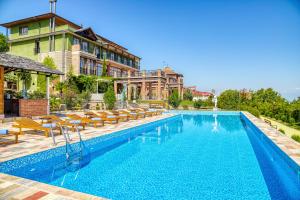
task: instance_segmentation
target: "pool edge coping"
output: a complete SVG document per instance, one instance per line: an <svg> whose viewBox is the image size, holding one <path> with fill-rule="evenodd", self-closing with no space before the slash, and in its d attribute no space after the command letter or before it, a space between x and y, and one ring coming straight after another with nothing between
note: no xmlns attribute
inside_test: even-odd
<svg viewBox="0 0 300 200"><path fill-rule="evenodd" d="M250 113L246 111L241 111L242 114L268 138L284 153L293 161L297 164L299 169L300 169L300 144L295 141L286 135L283 134L276 129L270 126L261 119L256 117Z"/></svg>

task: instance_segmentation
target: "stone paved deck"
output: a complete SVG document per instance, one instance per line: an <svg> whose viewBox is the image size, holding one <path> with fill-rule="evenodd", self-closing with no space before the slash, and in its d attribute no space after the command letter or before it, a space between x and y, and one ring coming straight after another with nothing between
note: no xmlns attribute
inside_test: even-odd
<svg viewBox="0 0 300 200"><path fill-rule="evenodd" d="M254 124L269 138L283 151L291 158L300 166L300 144L295 141L287 136L281 133L277 130L274 128L270 126L261 119L257 118L251 114L247 112L243 112L244 115Z"/></svg>
<svg viewBox="0 0 300 200"><path fill-rule="evenodd" d="M38 199L45 200L52 200L75 199L86 200L103 199L103 198L58 187L34 181L1 173L0 174L0 199L27 200L34 200ZM7 136L8 144L0 144L0 162L1 162L20 157L53 148L65 145L64 139L62 135L59 135L59 131L55 131L57 145L53 147L51 137L47 138L41 133L30 131L26 131L25 135L20 135L18 144L13 144L14 136L8 137ZM173 114L164 114L159 116L149 117L133 121L125 122L121 122L117 124L107 124L103 127L93 128L95 127L88 127L84 130L81 131L82 139L85 140L111 133L117 131L135 127L135 126L148 123L173 116ZM8 128L10 131L15 129L11 127L13 123L5 123L0 125L0 128ZM71 137L74 142L78 141L77 133L71 133Z"/></svg>

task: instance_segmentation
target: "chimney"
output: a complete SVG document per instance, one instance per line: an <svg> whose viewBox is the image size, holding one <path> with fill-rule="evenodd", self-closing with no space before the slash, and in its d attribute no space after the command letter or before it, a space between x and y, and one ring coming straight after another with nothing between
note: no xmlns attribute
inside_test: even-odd
<svg viewBox="0 0 300 200"><path fill-rule="evenodd" d="M55 37L54 35L50 35L49 38L49 51L54 51L55 47ZM49 0L50 6L50 13L51 13L55 14L56 12L56 4L57 0ZM51 19L50 17L49 24L50 31L51 33L55 32L55 17L54 15Z"/></svg>
<svg viewBox="0 0 300 200"><path fill-rule="evenodd" d="M56 11L56 4L57 0L49 0L50 6L50 13L54 13L55 15Z"/></svg>

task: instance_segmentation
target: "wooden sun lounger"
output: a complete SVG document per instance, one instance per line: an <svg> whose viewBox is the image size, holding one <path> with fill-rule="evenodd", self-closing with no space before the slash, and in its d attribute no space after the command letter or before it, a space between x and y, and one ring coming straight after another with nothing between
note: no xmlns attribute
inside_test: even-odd
<svg viewBox="0 0 300 200"><path fill-rule="evenodd" d="M122 110L118 110L119 113L126 114L128 115L130 119L135 120L136 120L140 117L139 116L137 112L128 111L130 110L120 109Z"/></svg>
<svg viewBox="0 0 300 200"><path fill-rule="evenodd" d="M101 124L102 126L104 125L104 121L101 119L93 119L85 117L82 117L76 114L66 114L66 116L74 120L79 120L81 121L80 125L84 128L82 129L85 129L86 125L91 124L93 124L94 127L97 127L98 124Z"/></svg>
<svg viewBox="0 0 300 200"><path fill-rule="evenodd" d="M120 113L119 111L114 110L112 111L107 111L110 113L116 116L117 116L118 120L121 121L119 120L124 121L129 121L130 117L128 114L124 113Z"/></svg>
<svg viewBox="0 0 300 200"><path fill-rule="evenodd" d="M96 112L100 115L99 116L103 118L105 122L112 123L118 123L119 119L116 115L111 114L104 111Z"/></svg>
<svg viewBox="0 0 300 200"><path fill-rule="evenodd" d="M134 112L137 113L139 119L140 118L145 118L146 116L146 114L144 110L140 110L133 108L128 110L130 110L130 112Z"/></svg>
<svg viewBox="0 0 300 200"><path fill-rule="evenodd" d="M50 128L44 127L42 125L35 121L31 119L27 118L20 118L15 120L15 125L14 123L13 127L18 128L19 128L19 134L22 134L22 129L24 128L28 129L37 130L45 132L45 136L48 137L51 130Z"/></svg>
<svg viewBox="0 0 300 200"><path fill-rule="evenodd" d="M15 143L18 143L18 138L20 134L19 132L11 131L9 131L8 129L7 134L0 134L0 138L4 138L8 136L14 135L15 137ZM0 144L5 144L8 142L0 142Z"/></svg>
<svg viewBox="0 0 300 200"><path fill-rule="evenodd" d="M74 132L77 125L77 124L70 123L68 120L64 120L59 117L55 115L48 115L40 117L41 121L42 119L42 124L45 123L55 123L61 126L65 126L70 127L73 132ZM81 125L82 127L82 124L78 124Z"/></svg>
<svg viewBox="0 0 300 200"><path fill-rule="evenodd" d="M139 108L134 109L138 112L141 111L139 112L144 112L147 117L151 117L157 114L155 113L157 112L151 111L147 110L149 109Z"/></svg>

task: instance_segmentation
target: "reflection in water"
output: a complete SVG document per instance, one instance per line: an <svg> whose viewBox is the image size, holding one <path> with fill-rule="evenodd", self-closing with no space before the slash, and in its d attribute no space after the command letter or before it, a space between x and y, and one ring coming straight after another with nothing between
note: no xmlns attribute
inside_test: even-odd
<svg viewBox="0 0 300 200"><path fill-rule="evenodd" d="M228 132L240 131L242 126L241 121L239 117L234 115L219 115L216 114L212 115L195 115L191 116L192 118L193 125L199 127L209 126L212 127L212 132L217 132L222 130L220 129L225 129L227 133ZM183 119L187 118L184 115L183 114Z"/></svg>
<svg viewBox="0 0 300 200"><path fill-rule="evenodd" d="M141 136L140 137L142 141L142 143L151 142L156 142L157 144L161 144L169 140L175 135L183 132L183 120L182 118L178 118L172 122L171 126L169 121L153 129L148 130Z"/></svg>
<svg viewBox="0 0 300 200"><path fill-rule="evenodd" d="M193 119L193 115L182 115L182 118L187 121L189 121Z"/></svg>
<svg viewBox="0 0 300 200"><path fill-rule="evenodd" d="M218 128L218 123L217 119L218 115L217 114L213 114L214 120L212 132L218 132L219 131Z"/></svg>

